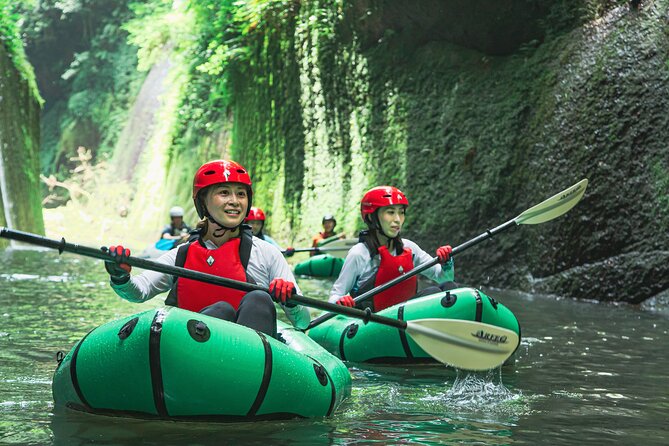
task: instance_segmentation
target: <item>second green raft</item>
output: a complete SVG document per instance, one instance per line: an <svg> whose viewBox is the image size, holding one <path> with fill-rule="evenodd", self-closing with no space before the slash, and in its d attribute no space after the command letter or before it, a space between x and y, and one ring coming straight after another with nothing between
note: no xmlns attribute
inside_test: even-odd
<svg viewBox="0 0 669 446"><path fill-rule="evenodd" d="M354 362L371 363L412 363L431 362L435 360L418 346L404 330L370 322L366 324L359 320L339 315L330 319L311 329L308 333L310 337L330 352L343 360ZM407 301L380 311L379 315L402 320L412 320L428 318L438 318L476 321L508 329L518 334L520 344L520 326L516 317L507 307L479 290L471 288L460 288L449 291L437 293Z"/></svg>
<svg viewBox="0 0 669 446"><path fill-rule="evenodd" d="M344 263L344 259L328 254L320 254L314 256L295 265L294 270L295 274L316 277L338 277Z"/></svg>

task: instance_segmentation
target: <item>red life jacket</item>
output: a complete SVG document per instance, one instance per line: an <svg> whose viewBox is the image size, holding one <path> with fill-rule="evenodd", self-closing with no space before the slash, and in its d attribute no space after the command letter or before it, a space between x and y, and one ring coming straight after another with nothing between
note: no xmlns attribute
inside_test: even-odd
<svg viewBox="0 0 669 446"><path fill-rule="evenodd" d="M313 237L312 242L312 247L317 247L321 241L325 240L334 236L335 235L334 231L329 233L324 232L320 232L315 236Z"/></svg>
<svg viewBox="0 0 669 446"><path fill-rule="evenodd" d="M199 239L179 248L175 265L196 271L245 282L249 281L246 272L252 242L247 233L243 232L241 237L232 239L213 250L207 249ZM243 297L248 292L179 277L166 300L166 304L192 311L197 312L208 306L220 301L229 302L236 311Z"/></svg>
<svg viewBox="0 0 669 446"><path fill-rule="evenodd" d="M402 253L396 256L391 255L386 246L381 246L378 250L380 257L380 265L375 277L374 287L379 286L409 271L414 268L412 253L411 249L405 247ZM417 277L413 276L373 296L374 311L379 311L394 305L405 301L416 294L417 290Z"/></svg>

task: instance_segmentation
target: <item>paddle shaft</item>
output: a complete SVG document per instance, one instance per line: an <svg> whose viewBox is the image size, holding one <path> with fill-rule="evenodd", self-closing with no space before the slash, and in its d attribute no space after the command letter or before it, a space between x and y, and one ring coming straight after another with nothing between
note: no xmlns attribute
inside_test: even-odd
<svg viewBox="0 0 669 446"><path fill-rule="evenodd" d="M321 248L316 247L313 247L309 248L297 248L293 250L293 251L297 253L300 252L318 252L339 251L347 251L351 249L351 247L337 247L329 248L325 247ZM284 253L288 250L284 250L283 253Z"/></svg>
<svg viewBox="0 0 669 446"><path fill-rule="evenodd" d="M357 302L362 301L391 287L401 282L426 270L440 262L437 256L431 260L420 265L412 269L407 273L389 281L369 291L358 296L354 300ZM451 256L454 256L471 247L495 235L496 234L516 225L515 220L512 219L501 225L489 230L470 240L452 249Z"/></svg>
<svg viewBox="0 0 669 446"><path fill-rule="evenodd" d="M367 299L399 283L432 267L438 263L439 259L436 257L431 260L420 265L412 269L408 272L370 290L354 298L354 302L359 302ZM505 230L517 224L514 218L503 224L488 230L476 237L462 244L457 246L452 250L451 257ZM320 316L310 322L308 329L312 328L336 316L336 313L328 313Z"/></svg>
<svg viewBox="0 0 669 446"><path fill-rule="evenodd" d="M261 286L183 268L130 256L123 262L135 267L180 277L245 291L259 290L269 292L267 288ZM0 237L58 250L59 253L68 252L105 261L115 262L114 258L109 254L107 248L94 248L66 242L64 238L60 240L51 239L34 234L0 227ZM295 294L291 300L319 310L334 312L366 321L371 321L404 330L408 327L406 322L377 315L371 312L342 306L319 300Z"/></svg>
<svg viewBox="0 0 669 446"><path fill-rule="evenodd" d="M299 248L292 250L295 252L316 252L339 251L347 251L352 247L328 247L327 245L332 242L340 241L345 234L341 233L340 234L336 234L326 239L324 239L318 242L318 246L314 247L303 248ZM285 254L286 250L281 252Z"/></svg>
<svg viewBox="0 0 669 446"><path fill-rule="evenodd" d="M344 233L338 233L340 234L335 234L327 238L319 240L318 242L318 246L324 246L331 242L341 239L344 237Z"/></svg>

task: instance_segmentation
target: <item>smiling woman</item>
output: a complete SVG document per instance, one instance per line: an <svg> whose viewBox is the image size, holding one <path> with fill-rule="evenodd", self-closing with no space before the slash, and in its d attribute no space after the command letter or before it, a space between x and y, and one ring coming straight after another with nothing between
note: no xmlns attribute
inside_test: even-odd
<svg viewBox="0 0 669 446"><path fill-rule="evenodd" d="M280 251L270 243L252 236L250 228L242 225L249 212L253 195L251 179L246 169L235 161L217 160L206 163L199 168L194 176L192 196L200 221L197 226L198 234L188 243L171 250L157 260L162 263L266 287L269 291L254 290L249 292L218 286L154 271L146 271L138 276L130 277L131 266L126 263L130 252L119 245L109 248L116 259L115 263L105 263L111 278L111 286L120 297L135 302L141 302L149 299L160 293L169 291L166 303L180 308L234 322L275 337L277 333L276 311L273 301L279 303L292 323L299 328L305 328L309 322L309 311L291 300L292 295L300 290L296 287L294 277Z"/></svg>
<svg viewBox="0 0 669 446"><path fill-rule="evenodd" d="M382 234L384 238L395 238L399 233L405 220L405 205L392 205L390 206L386 206L380 209L378 213L378 216Z"/></svg>
<svg viewBox="0 0 669 446"><path fill-rule="evenodd" d="M205 195L205 208L211 221L215 222L219 229L214 229L210 235L215 238L222 237L226 229L236 230L241 224L248 213L249 205L249 197L246 185L239 183L233 183L231 184L224 183L215 185L208 189Z"/></svg>
<svg viewBox="0 0 669 446"><path fill-rule="evenodd" d="M245 169L239 164L233 161L222 160L206 163L199 168L195 175L192 197L199 217L202 218L207 227L203 232L216 241L218 246L225 242L238 230L244 219L248 214L252 201L252 190L250 177ZM208 222L213 222L218 229L209 227Z"/></svg>

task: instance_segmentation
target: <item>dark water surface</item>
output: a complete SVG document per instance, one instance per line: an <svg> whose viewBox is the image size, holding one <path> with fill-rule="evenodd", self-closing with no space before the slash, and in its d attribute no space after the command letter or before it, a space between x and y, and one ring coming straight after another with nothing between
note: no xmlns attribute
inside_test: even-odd
<svg viewBox="0 0 669 446"><path fill-rule="evenodd" d="M159 298L145 304L132 304L117 298L109 288L103 266L98 262L52 252L0 251L0 444L25 445L125 445L318 444L466 444L490 445L507 444L610 444L669 445L669 381L668 314L664 307L652 312L632 307L579 302L493 290L485 290L515 312L522 326L523 339L514 364L484 374L457 373L440 365L407 367L366 367L350 365L353 378L353 394L330 419L224 424L161 422L96 416L55 409L51 397L51 381L57 350L67 351L91 329L105 322L161 305ZM300 279L305 295L325 296L331 282Z"/></svg>

